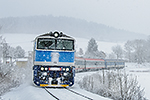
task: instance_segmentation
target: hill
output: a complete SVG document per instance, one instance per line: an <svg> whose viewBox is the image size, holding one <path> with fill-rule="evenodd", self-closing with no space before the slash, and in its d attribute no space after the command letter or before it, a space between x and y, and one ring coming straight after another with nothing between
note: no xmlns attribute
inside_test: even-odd
<svg viewBox="0 0 150 100"><path fill-rule="evenodd" d="M51 31L56 31L54 30L62 31L72 36L90 39L92 37L96 39L97 40L101 41L118 42L118 41L121 42L138 38L146 38L146 35L141 34L127 31L125 30L118 29L104 25L105 24L100 24L92 22L88 22L84 20L67 17L62 17L64 16L59 17L55 17L51 15L47 15L49 16L39 16L21 17L15 17L1 18L0 21L0 26L2 27L1 32L4 33L20 33L39 34Z"/></svg>

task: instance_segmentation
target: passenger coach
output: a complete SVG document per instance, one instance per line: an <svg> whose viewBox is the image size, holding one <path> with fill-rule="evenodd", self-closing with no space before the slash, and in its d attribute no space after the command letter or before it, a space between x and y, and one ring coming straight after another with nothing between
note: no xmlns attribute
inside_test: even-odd
<svg viewBox="0 0 150 100"><path fill-rule="evenodd" d="M125 61L121 59L101 59L87 58L83 58L77 57L76 56L75 61L76 72L81 72L90 70L94 70L109 69L115 69L113 68L118 69L126 67L125 66Z"/></svg>

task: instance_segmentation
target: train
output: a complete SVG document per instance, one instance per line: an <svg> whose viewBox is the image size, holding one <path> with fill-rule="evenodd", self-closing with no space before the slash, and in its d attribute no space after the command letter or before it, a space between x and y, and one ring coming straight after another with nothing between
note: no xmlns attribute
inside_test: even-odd
<svg viewBox="0 0 150 100"><path fill-rule="evenodd" d="M104 69L121 69L125 67L125 61L122 59L98 59L90 58L76 57L75 60L76 73L77 72L92 71Z"/></svg>
<svg viewBox="0 0 150 100"><path fill-rule="evenodd" d="M33 82L36 86L45 87L66 87L71 86L74 84L75 68L75 60L74 62L75 56L75 49L74 42L75 44L75 39L69 36L64 34L61 32L56 31L54 32L49 32L36 37L34 41L33 60Z"/></svg>
<svg viewBox="0 0 150 100"><path fill-rule="evenodd" d="M74 85L74 81L75 75L76 72L80 72L87 71L104 69L119 68L124 68L125 64L125 61L120 59L95 59L91 58L75 57L75 39L72 37L65 34L61 32L55 31L56 32L51 32L45 33L36 37L34 40L33 57L33 69L32 74L33 72L32 78L33 76L33 81L34 85L41 87L68 87Z"/></svg>

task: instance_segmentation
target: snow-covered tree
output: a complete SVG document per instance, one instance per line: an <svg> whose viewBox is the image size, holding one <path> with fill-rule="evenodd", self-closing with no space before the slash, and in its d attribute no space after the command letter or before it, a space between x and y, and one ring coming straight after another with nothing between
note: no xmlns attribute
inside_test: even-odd
<svg viewBox="0 0 150 100"><path fill-rule="evenodd" d="M30 73L31 71L31 67L32 65L31 60L32 62L32 57L29 58L31 58L28 63L28 67L25 68L27 69L23 68L19 68L15 65L13 63L9 64L11 63L4 63L0 62L0 81L1 79L0 84L0 96L5 92L9 90L11 88L19 85L20 84L28 77L28 78L29 80L30 75L29 78L28 75L32 74ZM18 57L23 57L24 55L24 50L19 46L15 48L8 46L10 45L6 43L5 39L1 36L0 37L0 56L1 60L3 58L12 57L12 58L17 56Z"/></svg>
<svg viewBox="0 0 150 100"><path fill-rule="evenodd" d="M9 50L9 55L13 58L15 58L15 53L16 49L14 47L10 47Z"/></svg>
<svg viewBox="0 0 150 100"><path fill-rule="evenodd" d="M110 53L108 56L109 59L115 59L116 58L114 53Z"/></svg>
<svg viewBox="0 0 150 100"><path fill-rule="evenodd" d="M125 43L125 56L128 60L130 62L145 63L143 62L148 61L148 59L150 56L149 54L150 52L149 53L150 47L149 49L150 43L149 44L150 41L149 40L145 41L147 40L137 39L136 40L128 41Z"/></svg>
<svg viewBox="0 0 150 100"><path fill-rule="evenodd" d="M76 56L79 57L83 57L84 53L82 47L81 49L80 47L78 52L76 52Z"/></svg>
<svg viewBox="0 0 150 100"><path fill-rule="evenodd" d="M115 46L113 46L112 49L113 53L116 55L117 59L122 58L123 54L123 50L121 46L119 45Z"/></svg>
<svg viewBox="0 0 150 100"><path fill-rule="evenodd" d="M79 51L79 55L83 55L84 53L82 48L80 48Z"/></svg>
<svg viewBox="0 0 150 100"><path fill-rule="evenodd" d="M2 58L3 48L4 44L6 43L5 39L1 36L0 37L0 43L1 51L0 49L1 56Z"/></svg>
<svg viewBox="0 0 150 100"><path fill-rule="evenodd" d="M133 47L135 52L134 53L134 58L136 62L141 63L145 62L145 42L146 44L145 40L137 39L133 41Z"/></svg>
<svg viewBox="0 0 150 100"><path fill-rule="evenodd" d="M9 47L8 43L3 43L3 49L2 47L3 55L3 59L6 59L9 55L9 51L10 45Z"/></svg>
<svg viewBox="0 0 150 100"><path fill-rule="evenodd" d="M25 52L24 51L20 46L19 46L15 48L9 46L9 45L1 35L0 38L0 60L2 60L3 57L3 60L4 63L2 63L2 61L0 61L0 81L1 79L0 84L0 94L1 96L4 92L8 91L11 88L20 84L24 79L26 75L24 74L27 73L24 68L19 68L12 63L5 63L5 60L6 61L8 57L13 57L11 58L18 57L23 57ZM30 66L32 66L31 63Z"/></svg>
<svg viewBox="0 0 150 100"><path fill-rule="evenodd" d="M128 60L130 63L132 60L132 56L133 48L132 44L133 46L132 41L127 41L124 46L125 48L125 56Z"/></svg>
<svg viewBox="0 0 150 100"><path fill-rule="evenodd" d="M88 43L87 51L85 53L85 57L88 58L105 58L105 53L101 51L101 53L98 49L98 46L94 38L91 38L89 42Z"/></svg>
<svg viewBox="0 0 150 100"><path fill-rule="evenodd" d="M149 35L147 40L146 41L145 50L146 52L145 53L146 61L149 62L150 62L150 35Z"/></svg>
<svg viewBox="0 0 150 100"><path fill-rule="evenodd" d="M137 78L135 76L127 74L126 73L125 71L117 70L116 71L112 70L102 70L97 73L91 74L93 75L88 75L84 76L83 80L79 81L79 86L84 89L100 95L106 97L108 97L114 100L146 100L144 96L144 91L138 84Z"/></svg>
<svg viewBox="0 0 150 100"><path fill-rule="evenodd" d="M9 55L9 47L8 42L7 44L5 40L1 35L0 38L0 50L1 48L0 53L0 55L1 61L3 57L3 62L6 62L7 58Z"/></svg>
<svg viewBox="0 0 150 100"><path fill-rule="evenodd" d="M15 50L14 54L15 58L21 58L25 56L25 50L20 47L22 46L17 46L15 49Z"/></svg>
<svg viewBox="0 0 150 100"><path fill-rule="evenodd" d="M98 46L95 39L93 38L92 37L88 43L88 46L87 51L89 52L93 52L98 51Z"/></svg>

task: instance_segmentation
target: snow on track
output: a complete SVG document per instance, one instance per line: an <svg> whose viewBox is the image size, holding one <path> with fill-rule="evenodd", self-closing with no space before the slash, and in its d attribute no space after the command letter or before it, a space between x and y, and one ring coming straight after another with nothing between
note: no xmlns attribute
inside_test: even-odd
<svg viewBox="0 0 150 100"><path fill-rule="evenodd" d="M56 98L55 98L45 91L45 89L37 87L33 85L31 84L33 83L27 83L29 84L25 83L27 84L22 84L22 85L18 87L13 89L9 92L2 96L2 100L56 100ZM49 88L48 90L56 96L61 100L88 100L88 99L81 96L73 93L69 91L66 89L57 88L55 89ZM94 100L110 100L110 99L102 97L96 94L89 92L85 90L79 89L81 88L77 85L79 84L75 84L72 88L71 86L70 89L75 91L81 94L91 98Z"/></svg>
<svg viewBox="0 0 150 100"><path fill-rule="evenodd" d="M64 88L54 88L56 89L52 88L46 88L46 90L47 90L56 97L55 100L57 99L58 100L89 100L79 95L77 95L71 92Z"/></svg>
<svg viewBox="0 0 150 100"><path fill-rule="evenodd" d="M44 89L36 87L30 84L24 84L18 87L13 89L2 97L2 100L56 100L56 99L50 96Z"/></svg>
<svg viewBox="0 0 150 100"><path fill-rule="evenodd" d="M53 94L46 88L44 88L51 96L58 100L60 99Z"/></svg>
<svg viewBox="0 0 150 100"><path fill-rule="evenodd" d="M93 99L89 97L77 92L71 89L67 88L66 89L71 92L80 96L86 98L90 100L94 100Z"/></svg>

